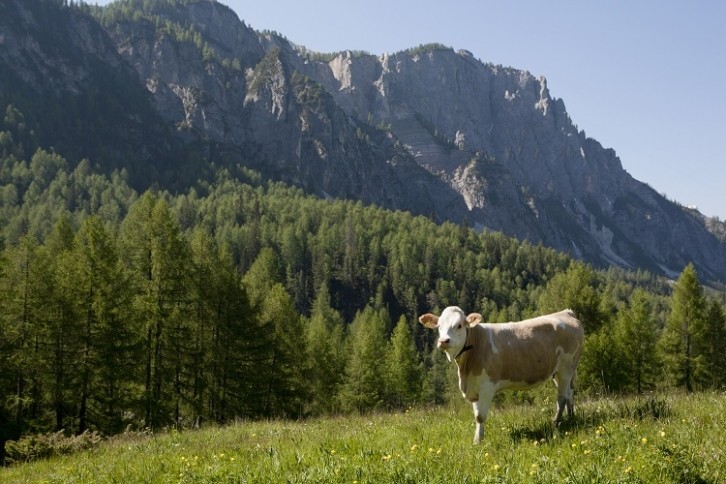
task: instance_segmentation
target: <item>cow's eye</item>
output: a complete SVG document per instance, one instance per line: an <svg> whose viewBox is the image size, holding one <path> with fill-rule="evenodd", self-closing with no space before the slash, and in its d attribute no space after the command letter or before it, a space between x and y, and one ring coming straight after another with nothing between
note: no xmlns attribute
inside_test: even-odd
<svg viewBox="0 0 726 484"><path fill-rule="evenodd" d="M462 327L462 325L460 324L458 324L457 329L461 329Z"/></svg>

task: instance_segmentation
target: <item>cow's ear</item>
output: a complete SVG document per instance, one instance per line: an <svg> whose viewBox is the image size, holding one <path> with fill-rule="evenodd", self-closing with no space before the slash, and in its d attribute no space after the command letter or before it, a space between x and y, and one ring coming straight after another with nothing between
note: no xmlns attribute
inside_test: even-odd
<svg viewBox="0 0 726 484"><path fill-rule="evenodd" d="M430 313L427 313L419 317L419 322L426 327L432 329L438 328L438 317Z"/></svg>
<svg viewBox="0 0 726 484"><path fill-rule="evenodd" d="M468 324L471 326L475 325L481 322L483 318L481 314L477 313L472 313L468 315L466 319Z"/></svg>

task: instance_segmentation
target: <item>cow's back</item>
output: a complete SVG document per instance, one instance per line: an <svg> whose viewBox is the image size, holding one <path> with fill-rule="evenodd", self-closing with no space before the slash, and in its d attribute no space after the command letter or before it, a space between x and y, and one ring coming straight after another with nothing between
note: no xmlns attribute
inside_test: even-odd
<svg viewBox="0 0 726 484"><path fill-rule="evenodd" d="M494 324L485 323L474 326L470 330L474 350L467 360L465 371L478 376L483 370L493 383L505 382L520 383L522 387L533 386L550 378L557 370L561 358L565 357L576 365L581 353L584 339L584 332L581 324L569 309L561 312L517 322Z"/></svg>

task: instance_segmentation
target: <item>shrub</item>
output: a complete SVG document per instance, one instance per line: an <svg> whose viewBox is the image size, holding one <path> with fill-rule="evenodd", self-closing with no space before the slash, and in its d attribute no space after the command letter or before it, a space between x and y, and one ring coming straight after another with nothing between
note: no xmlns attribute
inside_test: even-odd
<svg viewBox="0 0 726 484"><path fill-rule="evenodd" d="M92 432L87 430L81 434L73 436L66 436L63 429L59 431L42 434L28 435L16 441L8 441L5 443L6 459L9 463L22 462L27 462L38 459L54 456L70 454L95 447L100 443L102 439L101 435L94 431Z"/></svg>

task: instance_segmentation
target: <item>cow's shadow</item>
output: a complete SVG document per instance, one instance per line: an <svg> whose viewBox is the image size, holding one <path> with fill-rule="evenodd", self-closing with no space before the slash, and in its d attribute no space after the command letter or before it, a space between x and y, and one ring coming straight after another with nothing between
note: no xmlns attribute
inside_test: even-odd
<svg viewBox="0 0 726 484"><path fill-rule="evenodd" d="M509 431L510 437L514 442L525 441L535 441L539 443L548 443L552 441L554 437L560 433L568 432L585 427L585 421L576 417L571 419L565 418L561 423L557 424L550 420L543 420L536 422L531 422L513 427Z"/></svg>
<svg viewBox="0 0 726 484"><path fill-rule="evenodd" d="M574 418L564 417L562 422L557 425L549 419L538 418L510 428L509 434L513 441L536 441L540 443L550 443L556 435L601 427L616 419L641 420L650 419L657 420L670 416L673 412L667 400L659 396L651 395L617 400L610 400L584 403L577 408Z"/></svg>

